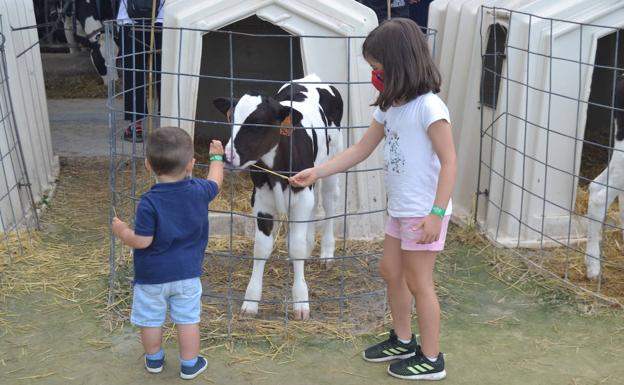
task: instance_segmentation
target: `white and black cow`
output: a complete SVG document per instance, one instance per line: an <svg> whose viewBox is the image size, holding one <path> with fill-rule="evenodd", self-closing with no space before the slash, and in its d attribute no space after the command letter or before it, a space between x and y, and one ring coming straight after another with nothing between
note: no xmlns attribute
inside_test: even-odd
<svg viewBox="0 0 624 385"><path fill-rule="evenodd" d="M214 104L232 123L232 138L225 148L226 160L236 167L245 168L255 164L264 168L283 173L294 173L321 163L342 151L342 135L339 129L343 111L342 97L334 86L323 84L318 76L310 75L281 87L275 97L250 92L235 100L220 98L214 100ZM254 214L257 218L255 238L253 271L246 292L242 312L252 315L257 314L262 292L263 272L266 260L270 257L274 244L274 219L277 214L287 214L289 218L289 257L293 260L294 280L292 291L294 319L307 319L309 315L308 290L304 275L304 262L311 254L314 242L315 224L307 221L314 220L318 186L299 188L291 187L286 180L265 172L257 172L250 173L254 188L251 199ZM320 181L323 206L326 218L334 216L339 193L338 177L334 175ZM320 257L322 262L328 264L333 261L335 242L333 230L333 219L326 219L324 225Z"/></svg>
<svg viewBox="0 0 624 385"><path fill-rule="evenodd" d="M106 65L106 48L103 21L111 18L112 15L104 14L101 10L108 10L112 8L108 0L101 4L99 10L95 0L74 0L75 4L74 8L75 14L65 16L65 31L67 40L72 46L77 43L88 48L89 50L92 63L97 73L106 81L107 70ZM115 42L111 41L113 52L113 57L117 57L118 52L118 48ZM118 76L114 71L112 79L116 80Z"/></svg>
<svg viewBox="0 0 624 385"><path fill-rule="evenodd" d="M592 182L589 187L588 222L588 236L585 260L587 269L586 274L589 279L596 279L600 276L602 260L601 256L600 245L602 238L602 229L607 210L618 196L621 223L624 227L624 75L617 78L614 102L614 123L616 128L614 149L608 165Z"/></svg>

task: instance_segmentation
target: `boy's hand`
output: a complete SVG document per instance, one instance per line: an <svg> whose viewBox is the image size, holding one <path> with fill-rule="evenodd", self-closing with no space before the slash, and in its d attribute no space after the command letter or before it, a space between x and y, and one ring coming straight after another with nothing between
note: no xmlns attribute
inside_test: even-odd
<svg viewBox="0 0 624 385"><path fill-rule="evenodd" d="M209 156L210 155L224 155L224 150L221 141L217 140L212 140L210 144Z"/></svg>
<svg viewBox="0 0 624 385"><path fill-rule="evenodd" d="M122 221L118 218L114 217L112 221L112 232L118 237L127 229L129 228L128 224Z"/></svg>

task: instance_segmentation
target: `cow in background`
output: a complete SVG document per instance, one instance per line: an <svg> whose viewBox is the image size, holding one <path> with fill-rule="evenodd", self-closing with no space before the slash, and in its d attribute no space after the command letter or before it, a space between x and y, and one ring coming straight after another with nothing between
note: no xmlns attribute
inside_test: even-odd
<svg viewBox="0 0 624 385"><path fill-rule="evenodd" d="M107 70L106 65L106 49L104 28L103 21L107 20L114 19L116 11L113 8L110 0L100 0L99 7L95 0L75 0L75 7L69 7L69 15L65 15L65 32L67 40L70 45L74 45L77 43L89 49L91 60L96 72L106 81ZM113 57L117 57L118 51L118 45L112 40ZM117 81L118 75L115 70L113 74L113 79ZM70 52L74 52L75 48L70 48ZM75 14L71 14L72 10L75 10ZM59 2L62 8L63 1Z"/></svg>

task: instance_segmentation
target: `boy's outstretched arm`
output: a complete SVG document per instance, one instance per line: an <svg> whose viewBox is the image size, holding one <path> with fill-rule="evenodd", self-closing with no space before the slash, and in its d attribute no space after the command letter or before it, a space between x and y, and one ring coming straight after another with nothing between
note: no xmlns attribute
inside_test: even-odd
<svg viewBox="0 0 624 385"><path fill-rule="evenodd" d="M134 231L128 225L128 224L122 221L118 218L114 216L112 223L112 230L115 235L125 244L133 248L138 249L143 249L148 247L152 242L154 236L144 236L136 235Z"/></svg>
<svg viewBox="0 0 624 385"><path fill-rule="evenodd" d="M210 162L209 170L207 178L213 181L217 184L220 190L223 180L223 174L224 160L223 162L224 150L222 144L219 140L212 140L210 144L210 152L209 150Z"/></svg>

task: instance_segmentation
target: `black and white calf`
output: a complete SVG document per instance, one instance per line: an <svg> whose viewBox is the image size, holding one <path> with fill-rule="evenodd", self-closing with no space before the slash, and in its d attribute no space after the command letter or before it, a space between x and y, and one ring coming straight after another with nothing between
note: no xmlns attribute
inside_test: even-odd
<svg viewBox="0 0 624 385"><path fill-rule="evenodd" d="M322 84L318 76L310 75L281 87L276 96L248 93L235 100L221 98L215 99L214 104L233 124L232 140L225 146L226 160L236 167L246 168L253 164L279 172L297 172L321 163L342 151L342 135L339 129L343 111L343 102L338 90L330 85ZM253 270L242 307L242 313L257 314L262 292L263 272L266 260L270 257L274 244L274 219L277 214L289 214L290 257L293 261L294 275L292 294L294 316L297 320L309 318L308 288L304 278L304 262L311 254L314 242L315 224L306 221L314 220L318 186L303 188L292 188L286 180L265 172L251 172L254 189L251 199L254 214L257 218L255 237ZM327 218L334 216L339 193L338 177L334 175L320 181L323 207ZM327 264L333 261L335 242L333 230L333 219L326 219L324 225L320 259Z"/></svg>
<svg viewBox="0 0 624 385"><path fill-rule="evenodd" d="M65 27L67 42L75 46L76 42L89 49L91 60L96 72L106 81L107 68L105 59L106 53L105 37L103 23L104 19L109 19L113 15L105 14L100 10L107 10L112 9L109 1L104 1L99 10L95 0L75 0L75 15L65 17ZM118 48L114 41L112 41L113 57L117 57ZM112 78L117 79L117 73L114 73Z"/></svg>
<svg viewBox="0 0 624 385"><path fill-rule="evenodd" d="M607 210L618 196L621 223L624 227L624 75L617 78L615 93L614 108L614 122L616 129L614 149L608 165L602 172L589 186L588 222L588 236L585 260L587 269L586 274L589 279L597 279L601 271L601 252L600 245L602 238L602 228Z"/></svg>

